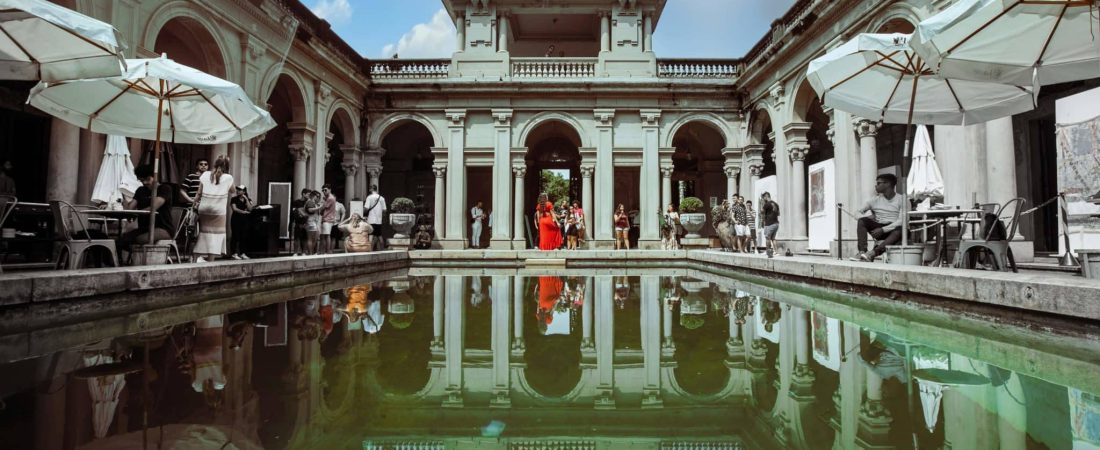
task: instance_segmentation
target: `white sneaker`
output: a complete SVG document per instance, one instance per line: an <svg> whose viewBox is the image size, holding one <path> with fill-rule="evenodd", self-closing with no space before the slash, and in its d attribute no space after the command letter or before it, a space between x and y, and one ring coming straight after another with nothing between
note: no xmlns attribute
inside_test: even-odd
<svg viewBox="0 0 1100 450"><path fill-rule="evenodd" d="M235 260L239 260L243 259L237 254L234 254L230 256L232 257L231 258Z"/></svg>
<svg viewBox="0 0 1100 450"><path fill-rule="evenodd" d="M239 255L241 260L248 260L251 258L247 256L248 255L242 253L242 254Z"/></svg>
<svg viewBox="0 0 1100 450"><path fill-rule="evenodd" d="M205 258L200 256L201 257L197 257L195 260L196 263L204 263L208 262Z"/></svg>

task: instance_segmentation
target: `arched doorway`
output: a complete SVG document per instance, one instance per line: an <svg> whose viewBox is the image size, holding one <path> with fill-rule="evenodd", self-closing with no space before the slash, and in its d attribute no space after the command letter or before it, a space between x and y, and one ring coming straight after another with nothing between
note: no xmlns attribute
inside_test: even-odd
<svg viewBox="0 0 1100 450"><path fill-rule="evenodd" d="M426 211L433 207L436 193L434 175L432 170L434 159L431 149L437 145L426 126L414 120L406 120L394 125L382 136L381 145L385 150L381 162L383 171L380 177L379 186L380 192L391 202L398 197L408 198Z"/></svg>
<svg viewBox="0 0 1100 450"><path fill-rule="evenodd" d="M751 141L755 144L759 144L764 146L761 157L763 166L760 178L776 175L776 166L773 160L775 139L771 118L769 113L763 109L755 111L755 118L752 125ZM755 194L759 196L759 191Z"/></svg>
<svg viewBox="0 0 1100 450"><path fill-rule="evenodd" d="M673 167L672 180L672 203L678 205L684 197L698 197L704 202L704 212L709 212L710 207L721 203L722 199L728 199L732 192L726 192L726 176L723 171L724 159L720 151L727 145L720 131L716 130L711 124L704 121L692 121L682 126L675 132L672 142L675 150L672 156ZM713 231L708 221L702 231L703 235L710 235ZM662 212L666 205L661 205Z"/></svg>
<svg viewBox="0 0 1100 450"><path fill-rule="evenodd" d="M529 133L524 144L528 149L525 156L526 173L524 181L524 215L529 218L536 207L539 194L545 192L556 206L562 206L574 200L581 201L580 163L581 159L579 149L581 141L578 131L564 121L550 120L540 124ZM530 226L527 235L533 239L535 235L529 232L537 229L537 224L532 223L527 219Z"/></svg>
<svg viewBox="0 0 1100 450"><path fill-rule="evenodd" d="M333 193L340 202L346 202L356 196L357 192L347 192L347 176L343 168L343 163L349 156L344 154L344 150L355 144L354 123L346 109L340 108L335 111L330 122L329 129L332 136L328 143L326 162L324 172L324 183L330 185Z"/></svg>
<svg viewBox="0 0 1100 450"><path fill-rule="evenodd" d="M293 180L294 160L289 150L290 144L290 131L287 124L294 122L304 122L305 111L302 91L296 82L288 75L282 73L277 80L274 88L268 100L269 111L277 126L269 131L260 146L257 173L260 202L268 203L273 200L268 198L268 186L270 182L289 182Z"/></svg>
<svg viewBox="0 0 1100 450"><path fill-rule="evenodd" d="M188 17L176 17L165 23L158 33L152 47L155 53L164 55L176 62L220 78L226 79L226 70L224 56L212 32L195 19ZM198 159L209 159L213 157L212 151L213 145L171 144L162 148L162 161L161 180L165 182L178 182L195 169L194 164ZM142 162L152 163L152 142L146 141L143 145ZM232 174L237 180L241 178L241 174Z"/></svg>

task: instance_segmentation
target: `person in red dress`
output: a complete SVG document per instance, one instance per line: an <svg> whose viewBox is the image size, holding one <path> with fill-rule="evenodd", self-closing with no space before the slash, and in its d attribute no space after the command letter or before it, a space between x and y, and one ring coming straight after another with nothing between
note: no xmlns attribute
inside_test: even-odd
<svg viewBox="0 0 1100 450"><path fill-rule="evenodd" d="M536 215L538 219L539 233L539 249L544 250L556 250L560 248L562 241L562 235L559 220L553 209L553 204L544 197L540 197L537 209Z"/></svg>

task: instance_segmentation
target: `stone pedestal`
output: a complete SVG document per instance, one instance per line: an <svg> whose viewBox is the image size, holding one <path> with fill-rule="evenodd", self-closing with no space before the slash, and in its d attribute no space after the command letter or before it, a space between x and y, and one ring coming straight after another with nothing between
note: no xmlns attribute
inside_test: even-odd
<svg viewBox="0 0 1100 450"><path fill-rule="evenodd" d="M399 250L406 251L410 248L411 244L411 238L391 238L386 241L390 250Z"/></svg>

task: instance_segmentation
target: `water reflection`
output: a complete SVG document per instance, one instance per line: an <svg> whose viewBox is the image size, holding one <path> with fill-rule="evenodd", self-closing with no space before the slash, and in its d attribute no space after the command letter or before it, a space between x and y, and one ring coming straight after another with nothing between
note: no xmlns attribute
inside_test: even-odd
<svg viewBox="0 0 1100 450"><path fill-rule="evenodd" d="M443 274L356 285L286 303L212 316L150 332L106 340L45 357L3 365L4 410L0 411L0 440L18 448L140 448L187 441L199 448L312 448L345 448L399 442L450 442L456 438L485 445L536 443L541 436L611 445L706 442L714 448L768 446L799 448L1100 448L1100 410L1095 381L1070 371L1098 366L1095 360L1080 360L915 322L899 326L905 319L847 307L731 281L715 283L684 276L464 276ZM503 441L477 436L492 419L504 425Z"/></svg>

